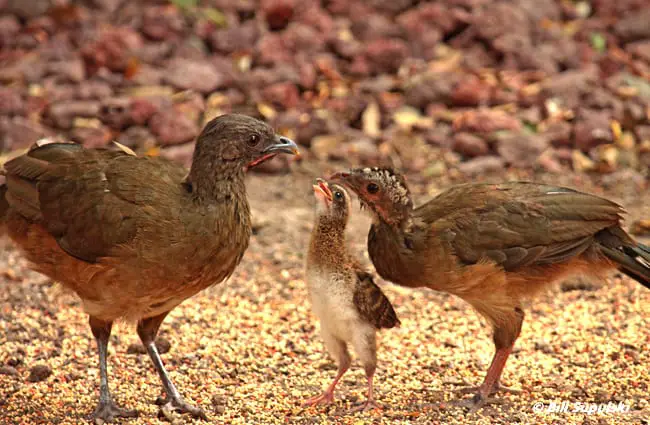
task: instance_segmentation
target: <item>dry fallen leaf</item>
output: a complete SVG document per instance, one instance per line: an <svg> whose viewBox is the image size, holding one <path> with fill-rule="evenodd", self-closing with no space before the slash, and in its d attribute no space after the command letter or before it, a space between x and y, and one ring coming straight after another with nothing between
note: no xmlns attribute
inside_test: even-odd
<svg viewBox="0 0 650 425"><path fill-rule="evenodd" d="M378 137L381 133L380 122L381 118L380 111L378 104L374 101L367 106L365 110L362 114L362 125L364 133L372 137Z"/></svg>

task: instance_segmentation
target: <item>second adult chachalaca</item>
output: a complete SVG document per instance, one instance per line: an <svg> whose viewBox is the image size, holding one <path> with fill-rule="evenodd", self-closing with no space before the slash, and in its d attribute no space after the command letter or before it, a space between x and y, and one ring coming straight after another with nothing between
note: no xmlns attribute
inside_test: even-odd
<svg viewBox="0 0 650 425"><path fill-rule="evenodd" d="M361 203L373 212L374 220L368 235L368 251L374 266L383 278L404 286L429 288L454 294L469 303L491 323L496 351L486 376L471 402L473 412L481 407L490 395L502 388L499 381L507 359L520 332L524 316L522 305L524 300L550 284L576 274L603 276L609 270L618 269L650 289L650 248L633 240L621 227L623 208L606 199L567 188L524 182L513 182L498 184L464 184L449 189L415 209L404 177L388 169L366 168L337 173L331 178L344 184L358 194Z"/></svg>
<svg viewBox="0 0 650 425"><path fill-rule="evenodd" d="M211 120L198 137L189 174L182 166L157 157L138 157L126 149L113 151L109 150L85 149L77 144L55 143L39 146L5 164L6 185L0 186L0 218L5 221L9 236L24 253L35 269L75 292L80 297L98 345L100 373L100 399L93 416L97 422L110 422L116 417L135 417L136 412L118 407L109 391L106 364L108 342L113 322L121 318L137 321L137 331L161 379L166 395L163 405L163 414L173 410L199 417L206 417L202 410L185 402L168 376L154 342L158 329L169 311L188 298L231 275L247 248L251 231L251 220L244 182L245 170L279 153L297 153L296 145L289 139L276 135L269 126L258 120L240 115L224 115Z"/></svg>

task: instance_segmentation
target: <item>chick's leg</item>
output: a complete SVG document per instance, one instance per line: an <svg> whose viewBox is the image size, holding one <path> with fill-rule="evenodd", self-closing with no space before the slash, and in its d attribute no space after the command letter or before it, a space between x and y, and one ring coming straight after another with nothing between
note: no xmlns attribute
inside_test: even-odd
<svg viewBox="0 0 650 425"><path fill-rule="evenodd" d="M337 338L325 329L323 329L322 334L326 347L331 356L334 358L338 365L338 371L336 377L324 392L308 399L304 401L303 406L311 406L319 404L328 404L334 401L334 390L339 381L349 368L351 363L351 359L345 342Z"/></svg>
<svg viewBox="0 0 650 425"><path fill-rule="evenodd" d="M167 313L161 315L140 320L137 326L137 332L150 357L159 376L167 396L165 399L159 401L163 415L173 422L172 412L188 413L194 417L207 420L207 416L203 410L187 403L183 398L169 377L161 358L155 343L155 338L158 332L159 328Z"/></svg>
<svg viewBox="0 0 650 425"><path fill-rule="evenodd" d="M114 401L110 392L108 384L107 362L108 350L108 343L112 327L112 322L102 321L91 316L89 319L90 326L97 343L99 354L100 382L100 395L97 407L92 415L95 423L99 424L112 422L116 417L137 417L138 414L136 410L129 410L118 407Z"/></svg>
<svg viewBox="0 0 650 425"><path fill-rule="evenodd" d="M359 406L352 409L353 412L370 410L379 407L374 398L373 383L373 379L377 363L376 340L376 331L371 328L361 327L355 331L353 342L354 348L362 363L366 374L367 382L367 400Z"/></svg>
<svg viewBox="0 0 650 425"><path fill-rule="evenodd" d="M503 317L494 327L494 333L493 338L495 346L495 353L489 368L483 382L476 390L474 397L469 400L464 400L460 404L470 407L470 413L476 412L490 401L489 396L501 390L513 391L500 385L500 379L507 360L520 333L524 315L523 310L517 307L512 315L504 319Z"/></svg>

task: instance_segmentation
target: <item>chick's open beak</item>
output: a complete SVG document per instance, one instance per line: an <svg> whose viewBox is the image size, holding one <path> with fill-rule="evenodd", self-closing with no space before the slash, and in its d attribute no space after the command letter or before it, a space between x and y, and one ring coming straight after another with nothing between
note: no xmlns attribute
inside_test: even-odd
<svg viewBox="0 0 650 425"><path fill-rule="evenodd" d="M318 178L312 186L315 196L322 202L328 205L332 202L332 193L327 182L325 180Z"/></svg>

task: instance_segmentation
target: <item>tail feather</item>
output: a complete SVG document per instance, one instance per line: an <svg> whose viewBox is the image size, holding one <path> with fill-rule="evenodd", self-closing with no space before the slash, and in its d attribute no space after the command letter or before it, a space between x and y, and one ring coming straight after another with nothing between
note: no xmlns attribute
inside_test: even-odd
<svg viewBox="0 0 650 425"><path fill-rule="evenodd" d="M619 270L640 283L650 290L650 247L637 242L636 245L626 245L622 246L617 249L605 247L602 247L602 252L611 260L619 265Z"/></svg>

